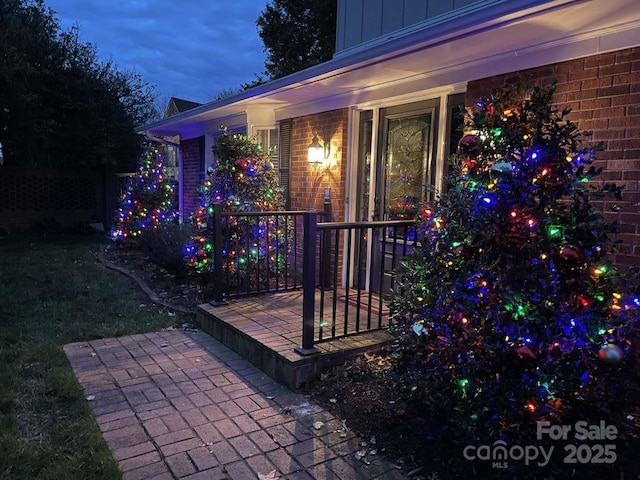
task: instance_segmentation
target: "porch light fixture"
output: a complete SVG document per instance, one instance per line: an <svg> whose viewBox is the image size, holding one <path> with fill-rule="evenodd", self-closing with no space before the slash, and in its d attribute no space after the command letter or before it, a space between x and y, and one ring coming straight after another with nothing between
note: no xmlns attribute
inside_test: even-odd
<svg viewBox="0 0 640 480"><path fill-rule="evenodd" d="M329 156L328 142L324 141L324 144L319 141L317 128L314 127L312 131L313 135L312 143L308 147L308 160L309 164L315 167L319 167L325 163Z"/></svg>

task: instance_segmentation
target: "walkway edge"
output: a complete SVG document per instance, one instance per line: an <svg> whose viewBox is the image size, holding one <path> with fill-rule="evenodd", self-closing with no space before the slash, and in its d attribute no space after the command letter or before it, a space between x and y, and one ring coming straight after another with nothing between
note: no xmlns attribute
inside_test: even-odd
<svg viewBox="0 0 640 480"><path fill-rule="evenodd" d="M161 305L166 308L185 314L195 315L195 308L191 309L184 307L172 305L160 298L148 285L140 276L130 270L115 264L106 259L103 252L98 252L97 257L98 261L104 265L109 269L122 273L135 281L142 290L149 298L152 301Z"/></svg>

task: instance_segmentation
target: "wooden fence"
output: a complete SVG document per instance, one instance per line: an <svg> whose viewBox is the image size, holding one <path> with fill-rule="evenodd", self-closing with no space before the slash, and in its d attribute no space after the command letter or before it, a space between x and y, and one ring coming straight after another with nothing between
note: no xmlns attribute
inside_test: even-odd
<svg viewBox="0 0 640 480"><path fill-rule="evenodd" d="M97 223L109 224L114 210L117 193L115 174L108 174L101 170L68 170L32 168L0 167L0 233L12 233L36 227L47 228L71 228L82 224Z"/></svg>

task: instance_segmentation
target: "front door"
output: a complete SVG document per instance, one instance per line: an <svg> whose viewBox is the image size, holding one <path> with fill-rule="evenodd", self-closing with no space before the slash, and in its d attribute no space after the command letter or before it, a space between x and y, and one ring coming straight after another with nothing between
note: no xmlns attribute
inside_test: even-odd
<svg viewBox="0 0 640 480"><path fill-rule="evenodd" d="M435 179L435 142L438 100L380 109L380 128L374 208L374 220L413 220L418 216L422 202L433 200ZM379 230L373 239L372 286L375 292L386 293L392 286L392 272L403 255L410 252L416 240L416 229L412 228L407 231Z"/></svg>

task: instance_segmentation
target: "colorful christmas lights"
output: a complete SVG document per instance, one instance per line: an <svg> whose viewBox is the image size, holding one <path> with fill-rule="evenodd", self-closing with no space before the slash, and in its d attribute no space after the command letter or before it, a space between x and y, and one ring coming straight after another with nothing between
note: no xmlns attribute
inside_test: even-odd
<svg viewBox="0 0 640 480"><path fill-rule="evenodd" d="M163 224L178 221L179 217L177 206L177 183L165 176L163 156L161 150L156 148L148 151L144 159L140 162L137 174L132 178L120 199L119 205L116 211L114 226L111 232L111 239L118 241L134 240L148 230L157 228Z"/></svg>
<svg viewBox="0 0 640 480"><path fill-rule="evenodd" d="M399 281L392 298L396 332L399 338L394 375L411 396L420 398L436 413L434 422L449 430L458 425L457 434L468 441L507 429L523 431L542 418L560 420L584 410L603 408L614 398L624 376L625 358L632 358L627 335L639 315L640 297L604 258L611 243L612 228L591 205L584 183L598 175L599 169L584 170L583 164L592 162L597 146L581 148L578 128L551 105L553 87L528 90L505 89L479 101L468 120L474 133L461 138L458 163L453 169L448 193L422 210L423 247L407 259L397 273ZM470 384L476 392L469 395Z"/></svg>
<svg viewBox="0 0 640 480"><path fill-rule="evenodd" d="M193 214L192 221L197 234L185 248L188 264L201 273L211 273L213 269L213 233L210 229L215 204L220 204L223 212L275 212L284 210L284 201L277 182L276 172L271 163L270 154L252 139L243 135L230 135L224 130L214 146L215 163L207 169L208 178L203 181L200 190L201 206ZM229 215L222 218L223 243L222 247L223 269L230 289L240 284L266 287L274 278L282 277L287 265L287 256L289 252L289 239L291 232L288 221L285 217L275 215L253 216Z"/></svg>

